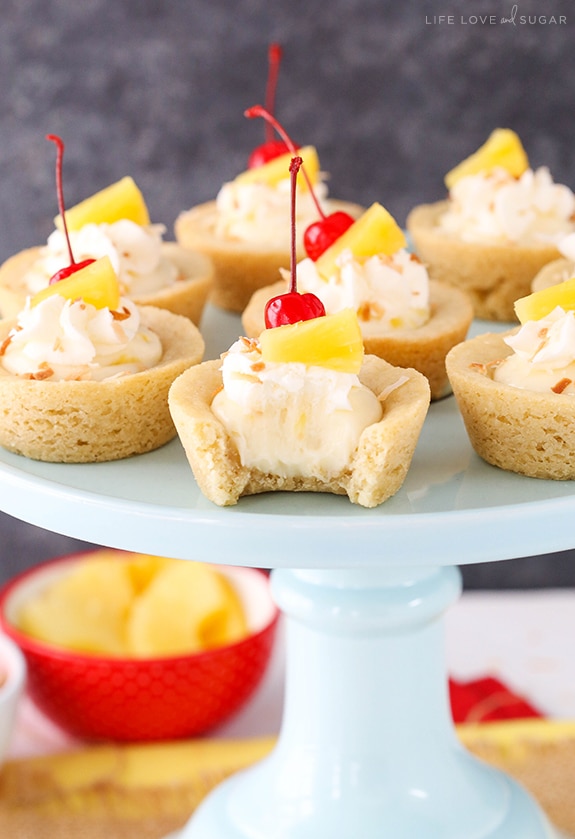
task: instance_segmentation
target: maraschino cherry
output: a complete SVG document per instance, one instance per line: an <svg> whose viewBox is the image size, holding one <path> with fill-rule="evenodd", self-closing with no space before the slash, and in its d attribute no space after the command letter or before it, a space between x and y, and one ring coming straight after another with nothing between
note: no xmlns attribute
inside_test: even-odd
<svg viewBox="0 0 575 839"><path fill-rule="evenodd" d="M302 168L302 173L306 180L307 185L321 219L308 226L304 233L303 241L306 252L309 258L316 261L327 248L334 242L354 223L355 219L350 215L342 211L337 211L326 216L318 200L310 180L306 173L304 165ZM262 117L280 136L291 153L296 154L297 148L283 128L268 110L260 105L255 105L245 111L244 115L249 118Z"/></svg>
<svg viewBox="0 0 575 839"><path fill-rule="evenodd" d="M273 128L270 124L266 122L266 142L253 150L248 161L248 168L256 168L289 151L288 147L283 139L274 139ZM275 111L275 100L280 63L283 53L281 46L273 42L268 48L268 77L266 91L266 109L272 115Z"/></svg>
<svg viewBox="0 0 575 839"><path fill-rule="evenodd" d="M64 144L60 136L49 134L45 137L56 144L57 148L56 173L56 185L59 209L67 245L70 263L69 265L59 270L50 278L49 285L53 284L64 279L95 261L91 258L79 262L75 262L71 246L66 220L62 181L62 163L64 148Z"/></svg>
<svg viewBox="0 0 575 839"><path fill-rule="evenodd" d="M291 279L289 292L282 294L270 299L266 305L264 312L265 326L269 328L290 324L315 318L325 315L325 309L321 300L315 295L311 293L300 294L297 290L297 267L295 218L296 188L297 175L302 164L302 157L294 156L291 161L289 170L290 174L291 192Z"/></svg>

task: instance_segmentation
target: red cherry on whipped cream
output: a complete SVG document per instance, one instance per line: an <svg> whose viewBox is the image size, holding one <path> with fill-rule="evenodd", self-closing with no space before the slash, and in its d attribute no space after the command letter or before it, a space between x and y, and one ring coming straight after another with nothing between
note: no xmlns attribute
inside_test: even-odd
<svg viewBox="0 0 575 839"><path fill-rule="evenodd" d="M310 180L302 165L302 172L305 178L309 190L317 209L320 219L309 226L304 233L303 242L308 257L314 261L354 223L355 219L350 215L342 211L337 211L326 216L318 200ZM297 153L297 148L283 128L267 109L258 104L244 111L244 115L249 118L261 117L265 119L268 124L273 127L280 136L293 156Z"/></svg>
<svg viewBox="0 0 575 839"><path fill-rule="evenodd" d="M59 270L49 279L49 286L64 279L95 261L94 259L87 259L80 262L75 262L73 255L66 221L64 200L63 196L62 173L62 163L64 148L64 144L61 138L56 135L49 134L45 137L56 144L57 148L56 173L56 185L59 209L69 254L70 264Z"/></svg>
<svg viewBox="0 0 575 839"><path fill-rule="evenodd" d="M337 211L308 226L304 234L304 247L309 258L315 261L354 223L354 219L348 214L342 211Z"/></svg>
<svg viewBox="0 0 575 839"><path fill-rule="evenodd" d="M267 303L264 312L265 326L271 328L317 318L325 315L325 309L320 299L315 295L311 293L300 294L297 290L295 217L296 187L297 175L303 161L301 157L295 156L291 161L289 170L290 174L291 188L291 275L290 289L288 292L270 299Z"/></svg>
<svg viewBox="0 0 575 839"><path fill-rule="evenodd" d="M281 139L274 139L273 128L270 124L266 122L266 142L253 150L248 160L248 168L256 168L289 151L285 141ZM275 100L279 68L283 52L281 46L273 42L268 48L268 77L266 91L266 110L272 115L275 110Z"/></svg>

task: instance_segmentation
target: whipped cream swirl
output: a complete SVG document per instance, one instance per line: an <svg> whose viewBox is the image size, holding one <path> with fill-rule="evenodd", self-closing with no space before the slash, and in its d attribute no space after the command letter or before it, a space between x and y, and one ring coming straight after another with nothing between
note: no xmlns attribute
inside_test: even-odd
<svg viewBox="0 0 575 839"><path fill-rule="evenodd" d="M362 334L368 336L392 332L396 329L413 329L421 326L429 320L429 278L426 268L417 257L402 248L390 257L383 254L373 256L361 261L355 258L350 249L345 249L336 260L337 272L326 281L318 272L315 263L308 257L297 264L297 278L298 290L302 293L312 293L319 297L323 303L327 314L333 314L345 308L353 308L357 313ZM281 271L285 278L289 280L289 273Z"/></svg>
<svg viewBox="0 0 575 839"><path fill-rule="evenodd" d="M99 309L80 300L70 301L57 294L53 294L34 306L30 306L30 297L3 346L0 362L6 372L20 377L53 381L86 380L102 381L142 371L156 365L162 356L162 346L158 336L140 323L140 315L134 302L122 297L117 313L105 308Z"/></svg>
<svg viewBox="0 0 575 839"><path fill-rule="evenodd" d="M536 170L528 169L517 179L501 168L485 173L463 177L450 189L450 207L441 217L438 223L439 230L469 242L507 244L557 243L567 234L575 231L575 195L567 186L554 183L547 167L541 167Z"/></svg>
<svg viewBox="0 0 575 839"><path fill-rule="evenodd" d="M557 246L561 254L561 255L575 263L575 231L560 240Z"/></svg>
<svg viewBox="0 0 575 839"><path fill-rule="evenodd" d="M376 395L361 383L357 375L299 363L263 363L258 341L242 338L234 344L222 360L223 389L213 399L212 410L236 443L243 466L286 477L335 476L348 466L364 428L382 418L382 407Z"/></svg>
<svg viewBox="0 0 575 839"><path fill-rule="evenodd" d="M564 309L558 306L546 317L539 320L526 322L516 334L504 338L506 344L513 350L513 354L504 359L494 370L493 378L497 381L517 387L540 392L556 392L575 397L575 313Z"/></svg>
<svg viewBox="0 0 575 839"><path fill-rule="evenodd" d="M217 217L215 231L218 236L244 241L289 248L291 224L290 207L290 180L288 176L273 186L262 182L238 183L234 181L223 184L216 198ZM309 190L298 188L296 206L296 228L298 239L301 245L305 228L318 219L317 208ZM327 186L321 182L314 186L315 193L322 207L326 211Z"/></svg>
<svg viewBox="0 0 575 839"><path fill-rule="evenodd" d="M150 293L171 285L178 279L178 268L162 255L162 238L166 229L164 225L156 224L143 227L125 218L113 223L88 224L76 231L70 231L71 246L76 263L88 258L98 259L103 256L108 256L117 275L123 292L133 298ZM64 232L56 228L49 237L46 245L42 247L38 259L23 278L26 291L33 294L48 286L49 278L70 261Z"/></svg>

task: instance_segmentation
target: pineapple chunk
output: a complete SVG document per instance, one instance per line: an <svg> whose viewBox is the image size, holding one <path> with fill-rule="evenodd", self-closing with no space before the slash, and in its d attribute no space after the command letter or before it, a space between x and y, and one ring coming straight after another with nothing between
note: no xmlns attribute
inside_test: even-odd
<svg viewBox="0 0 575 839"><path fill-rule="evenodd" d="M72 301L81 299L97 308L108 308L115 311L118 307L120 302L120 292L118 279L108 256L104 256L62 280L49 285L33 296L30 305L34 306L56 293Z"/></svg>
<svg viewBox="0 0 575 839"><path fill-rule="evenodd" d="M259 337L263 361L279 363L297 362L312 366L321 366L342 372L359 373L363 359L363 341L355 310L346 309L334 314L264 330Z"/></svg>
<svg viewBox="0 0 575 839"><path fill-rule="evenodd" d="M315 264L319 274L327 280L336 272L336 259L344 249L350 249L355 257L367 257L379 254L384 254L390 256L402 248L406 247L407 242L404 234L391 215L382 205L376 202L369 207L317 260Z"/></svg>
<svg viewBox="0 0 575 839"><path fill-rule="evenodd" d="M126 657L168 655L195 652L238 641L249 633L242 603L231 582L209 565L140 554L117 555L112 551L101 550L95 556L83 560L23 605L17 617L17 624L22 631L48 643L80 651Z"/></svg>
<svg viewBox="0 0 575 839"><path fill-rule="evenodd" d="M151 582L154 577L168 564L174 561L164 557L142 554L133 554L128 556L126 563L135 594L137 595L144 591Z"/></svg>
<svg viewBox="0 0 575 839"><path fill-rule="evenodd" d="M66 575L55 581L36 597L31 599L22 606L17 622L21 630L45 642L84 652L125 655L127 651L125 635L125 621L133 599L133 589L126 563L114 557L102 557L81 562Z"/></svg>
<svg viewBox="0 0 575 839"><path fill-rule="evenodd" d="M563 282L540 290L515 301L514 308L519 321L523 324L529 321L539 320L545 317L558 306L567 311L575 311L575 277Z"/></svg>
<svg viewBox="0 0 575 839"><path fill-rule="evenodd" d="M177 560L164 566L153 579L148 587L134 603L127 624L128 645L135 656L159 656L198 652L212 647L237 641L248 633L242 605L236 592L223 576L208 565L201 563Z"/></svg>
<svg viewBox="0 0 575 839"><path fill-rule="evenodd" d="M66 222L69 231L77 231L89 223L99 224L104 223L111 224L119 220L128 219L141 226L147 226L150 222L148 210L141 192L131 177L128 176L98 192L66 211ZM55 224L60 230L63 226L61 216L55 217Z"/></svg>
<svg viewBox="0 0 575 839"><path fill-rule="evenodd" d="M505 168L513 177L519 177L529 166L527 155L517 134L509 129L495 129L483 145L475 152L447 173L445 177L445 183L448 189L452 188L455 183L463 177L489 171L497 167Z"/></svg>
<svg viewBox="0 0 575 839"><path fill-rule="evenodd" d="M264 165L249 169L241 173L234 179L237 184L247 184L261 182L274 186L281 181L289 177L290 162L294 156L289 152L272 159ZM320 166L317 151L314 146L304 146L296 152L302 158L305 171L313 185L318 181ZM298 189L307 190L307 184L304 176L300 170L297 177Z"/></svg>

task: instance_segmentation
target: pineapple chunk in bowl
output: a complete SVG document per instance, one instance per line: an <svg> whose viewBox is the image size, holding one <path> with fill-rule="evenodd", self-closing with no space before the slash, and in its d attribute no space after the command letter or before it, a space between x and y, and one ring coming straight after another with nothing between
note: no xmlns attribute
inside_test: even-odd
<svg viewBox="0 0 575 839"><path fill-rule="evenodd" d="M20 648L28 662L28 691L37 708L68 733L82 739L132 742L165 740L201 735L227 720L247 703L263 677L272 652L279 613L271 599L267 575L259 570L216 566L102 549L53 559L15 577L0 590L0 627Z"/></svg>

